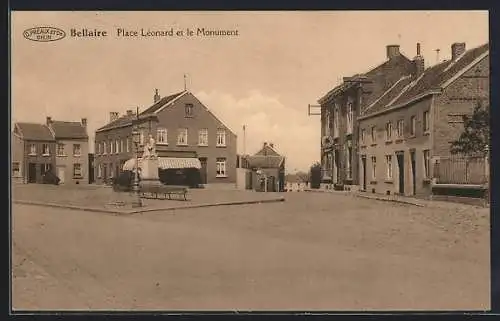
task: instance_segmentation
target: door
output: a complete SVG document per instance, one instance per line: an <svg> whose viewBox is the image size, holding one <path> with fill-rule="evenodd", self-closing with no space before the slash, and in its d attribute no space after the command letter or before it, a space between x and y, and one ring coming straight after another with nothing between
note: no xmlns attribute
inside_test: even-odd
<svg viewBox="0 0 500 321"><path fill-rule="evenodd" d="M36 183L36 172L37 174L36 164L34 163L29 163L28 168L28 183Z"/></svg>
<svg viewBox="0 0 500 321"><path fill-rule="evenodd" d="M339 170L340 166L339 150L335 150L334 153L334 164L335 183L340 183L341 179L340 180L341 171Z"/></svg>
<svg viewBox="0 0 500 321"><path fill-rule="evenodd" d="M411 152L410 150L411 166L412 184L412 195L415 195L416 193L416 167L415 152L413 149Z"/></svg>
<svg viewBox="0 0 500 321"><path fill-rule="evenodd" d="M203 157L201 158L199 158L201 164L200 173L200 180L201 184L207 184L207 158Z"/></svg>
<svg viewBox="0 0 500 321"><path fill-rule="evenodd" d="M363 186L362 184L363 191L366 191L367 187L367 178L366 161L366 156L362 156L362 172Z"/></svg>
<svg viewBox="0 0 500 321"><path fill-rule="evenodd" d="M60 179L59 184L64 184L65 182L65 168L63 167L57 167L57 177Z"/></svg>
<svg viewBox="0 0 500 321"><path fill-rule="evenodd" d="M400 195L404 195L404 187L405 183L404 178L404 152L399 152L396 154L397 158L399 179L399 193Z"/></svg>

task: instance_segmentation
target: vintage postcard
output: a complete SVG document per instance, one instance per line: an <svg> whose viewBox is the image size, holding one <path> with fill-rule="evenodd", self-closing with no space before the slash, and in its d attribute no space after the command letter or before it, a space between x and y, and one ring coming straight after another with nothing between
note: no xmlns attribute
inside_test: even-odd
<svg viewBox="0 0 500 321"><path fill-rule="evenodd" d="M463 310L484 311L490 309L489 40L487 11L278 11L35 12L12 11L10 27L11 109L12 254L11 305L13 311L69 310L176 311L208 310L231 311L386 311Z"/></svg>

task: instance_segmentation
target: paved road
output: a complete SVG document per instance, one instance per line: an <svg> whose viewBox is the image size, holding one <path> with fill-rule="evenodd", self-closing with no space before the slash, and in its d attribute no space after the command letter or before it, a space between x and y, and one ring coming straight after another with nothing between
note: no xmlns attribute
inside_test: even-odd
<svg viewBox="0 0 500 321"><path fill-rule="evenodd" d="M335 195L315 193L287 193L288 202L278 203L153 213L124 217L21 205L15 205L13 211L13 308L20 309L246 309L343 310L377 309L489 309L489 215L487 210L466 207L461 211L433 210Z"/></svg>

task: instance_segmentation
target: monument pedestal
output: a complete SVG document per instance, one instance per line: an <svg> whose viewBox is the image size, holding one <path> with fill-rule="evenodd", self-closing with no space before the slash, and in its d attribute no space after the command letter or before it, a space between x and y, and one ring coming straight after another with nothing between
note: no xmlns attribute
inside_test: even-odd
<svg viewBox="0 0 500 321"><path fill-rule="evenodd" d="M157 156L152 158L147 158L142 160L141 168L140 181L140 187L142 191L143 187L146 191L148 187L162 185L159 179L158 166L158 160Z"/></svg>

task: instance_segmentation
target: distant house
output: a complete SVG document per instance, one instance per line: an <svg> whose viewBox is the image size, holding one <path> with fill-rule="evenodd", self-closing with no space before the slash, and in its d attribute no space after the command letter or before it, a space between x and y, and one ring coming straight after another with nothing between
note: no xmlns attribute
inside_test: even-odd
<svg viewBox="0 0 500 321"><path fill-rule="evenodd" d="M246 166L253 171L251 182L252 189L261 191L266 189L264 185L267 179L267 191L280 192L285 190L285 157L279 154L274 148L274 144L270 143L264 143L262 148L256 154L246 157Z"/></svg>
<svg viewBox="0 0 500 321"><path fill-rule="evenodd" d="M200 184L236 183L236 151L237 137L233 132L189 91L184 91L163 97L156 92L153 98L153 104L138 115L131 110L121 117L117 112L110 112L110 122L96 131L95 146L96 182L102 182L118 174L123 170L130 170L132 162L126 162L134 158L135 153L132 138L133 122L139 123L140 131L139 157L141 157L147 137L150 133L156 141L156 150L159 156L160 178L169 171L181 172L193 169L199 169ZM159 122L153 122L146 120L154 115Z"/></svg>
<svg viewBox="0 0 500 321"><path fill-rule="evenodd" d="M80 122L56 121L51 119L51 117L46 117L46 126L51 130L56 142L56 159L55 157L56 174L60 180L60 184L77 184L88 183L88 162L89 146L87 130L87 119L83 118Z"/></svg>
<svg viewBox="0 0 500 321"><path fill-rule="evenodd" d="M43 176L46 172L50 172L54 174L56 145L56 142L49 128L43 124L18 122L14 124L13 134L12 134L14 146L13 144L14 153L12 161L12 169L13 173L18 179L21 175L25 183L42 183ZM22 152L19 151L22 145Z"/></svg>
<svg viewBox="0 0 500 321"><path fill-rule="evenodd" d="M295 173L293 174L287 174L285 177L285 190L288 191L301 191L308 187L308 174L304 173Z"/></svg>

